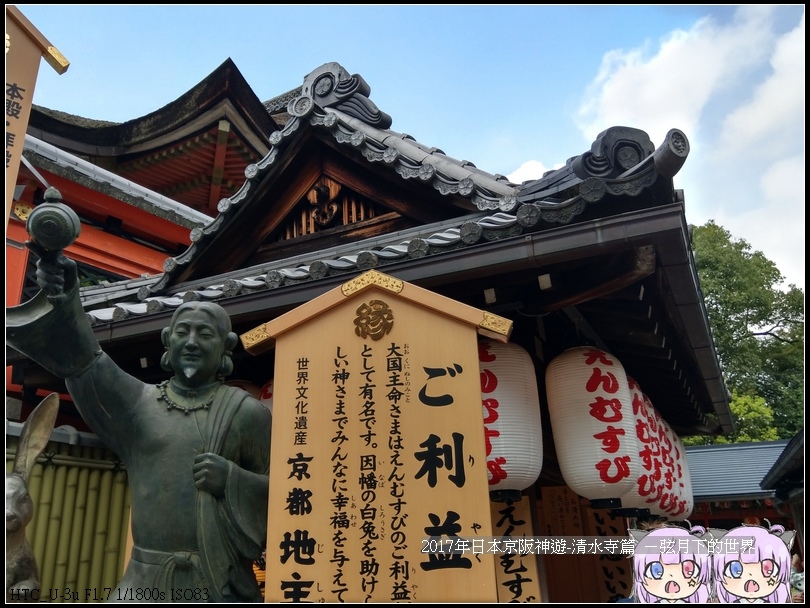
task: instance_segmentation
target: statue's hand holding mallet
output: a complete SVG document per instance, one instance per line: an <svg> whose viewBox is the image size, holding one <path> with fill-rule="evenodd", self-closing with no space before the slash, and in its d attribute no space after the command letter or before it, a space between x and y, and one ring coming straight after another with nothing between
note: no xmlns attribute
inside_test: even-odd
<svg viewBox="0 0 810 608"><path fill-rule="evenodd" d="M62 251L69 246L78 238L81 228L80 222L75 212L61 202L61 194L53 187L47 189L44 196L45 202L34 209L28 218L26 228L32 239L25 243L28 248L39 256L36 275L39 287L47 294L49 301L56 304L64 298L64 294L74 288L78 280L76 263L63 255Z"/></svg>

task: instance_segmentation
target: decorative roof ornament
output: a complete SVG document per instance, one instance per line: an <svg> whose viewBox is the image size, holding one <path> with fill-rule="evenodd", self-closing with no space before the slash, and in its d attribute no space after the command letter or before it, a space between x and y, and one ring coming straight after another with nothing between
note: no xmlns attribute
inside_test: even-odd
<svg viewBox="0 0 810 608"><path fill-rule="evenodd" d="M625 195L635 197L653 184L657 178L671 179L682 167L691 148L684 133L677 129L670 129L663 142L656 150L645 131L622 126L610 128L599 134L589 151L569 159L564 167L547 173L540 179L522 183L518 196L518 202L524 206L519 209L523 214L539 212L544 221L566 223L585 209L586 204L597 203L609 195L618 196Z"/></svg>
<svg viewBox="0 0 810 608"><path fill-rule="evenodd" d="M369 99L370 87L359 74L351 75L335 61L323 65L306 76L299 96L289 102L287 110L293 117L303 117L310 113L316 105L320 109L335 108L350 116L380 129L388 129L392 123L392 118L381 110Z"/></svg>
<svg viewBox="0 0 810 608"><path fill-rule="evenodd" d="M217 205L218 216L208 224L191 232L192 244L186 252L166 260L163 275L157 282L141 286L138 291L139 301L166 293L171 285L187 278L199 254L231 221L238 210L258 195L258 184L276 168L290 141L307 128L322 129L340 145L355 149L367 162L383 164L404 179L429 185L445 196L456 195L470 200L470 208L510 216L509 228L505 230L499 224L494 230L482 225L465 224L464 243L483 235L488 240L504 238L533 228L539 223L550 225L568 224L583 214L605 213L593 210L624 196L634 197L637 205L649 205L649 194L644 194L660 178L669 179L677 173L689 152L689 145L684 133L674 129L669 132L664 143L656 150L645 131L626 127L613 127L601 132L589 150L572 158L560 169L548 172L541 179L515 184L503 176L486 173L468 161L451 158L440 149L426 146L407 135L390 130L392 119L369 99L370 87L359 74L350 74L337 62L329 62L308 73L302 86L264 104L266 109L286 107L290 117L281 129L269 134L270 149L263 159L245 168L245 181L238 192ZM351 261L314 260L303 273L306 279L316 278L338 266L345 271L345 264L364 268L388 257L379 252L352 252ZM427 254L431 247L444 248L444 241L435 244L432 236L412 239L399 251L389 253L414 257ZM292 275L280 274L283 280L299 280L297 269Z"/></svg>

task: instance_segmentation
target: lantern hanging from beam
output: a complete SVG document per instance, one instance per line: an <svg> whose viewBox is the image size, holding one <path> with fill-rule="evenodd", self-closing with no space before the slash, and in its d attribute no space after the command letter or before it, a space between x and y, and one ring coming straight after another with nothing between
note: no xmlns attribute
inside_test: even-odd
<svg viewBox="0 0 810 608"><path fill-rule="evenodd" d="M643 394L647 419L650 429L650 434L655 438L655 442L657 446L656 459L656 470L653 478L655 491L654 493L648 500L651 504L651 511L655 514L665 517L667 513L663 506L665 499L664 495L665 489L665 485L664 474L666 470L663 453L664 449L661 439L664 431L661 426L662 419L646 394Z"/></svg>
<svg viewBox="0 0 810 608"><path fill-rule="evenodd" d="M658 410L653 407L658 427L658 441L661 448L661 497L659 503L666 517L672 519L674 513L678 510L679 486L677 475L677 467L675 463L675 454L676 450L674 435L667 422Z"/></svg>
<svg viewBox="0 0 810 608"><path fill-rule="evenodd" d="M686 451L681 439L659 412L656 411L661 421L660 425L669 441L664 443L671 446L671 462L666 463L669 465L664 474L666 479L666 475L671 471L672 488L664 487L664 495L667 517L672 520L682 520L690 515L695 506L692 494L692 485L689 473L689 466L686 461Z"/></svg>
<svg viewBox="0 0 810 608"><path fill-rule="evenodd" d="M532 485L540 475L543 459L541 416L535 367L529 353L519 345L484 339L479 342L478 349L487 460L487 467L490 492L508 490L522 491Z"/></svg>
<svg viewBox="0 0 810 608"><path fill-rule="evenodd" d="M639 385L631 376L627 377L635 426L635 435L637 443L637 456L639 463L639 471L633 487L621 498L622 508L646 509L657 516L666 514L658 504L661 490L659 484L662 473L662 467L658 434L657 429L654 433L652 428L657 428L651 404Z"/></svg>
<svg viewBox="0 0 810 608"><path fill-rule="evenodd" d="M678 503L673 515L677 519L685 519L691 516L694 506L694 500L691 482L691 477L685 451L685 447L680 437L673 430L673 434L675 445L675 463L677 475L678 491L679 498Z"/></svg>
<svg viewBox="0 0 810 608"><path fill-rule="evenodd" d="M545 376L547 398L556 452L561 472L568 486L578 494L591 500L620 498L634 487L639 473L638 450L635 434L635 423L627 378L622 364L610 354L594 347L577 347L568 350L554 358L548 365Z"/></svg>
<svg viewBox="0 0 810 608"><path fill-rule="evenodd" d="M273 411L273 403L274 383L273 379L270 379L262 386L259 397L259 401L270 411L271 415Z"/></svg>

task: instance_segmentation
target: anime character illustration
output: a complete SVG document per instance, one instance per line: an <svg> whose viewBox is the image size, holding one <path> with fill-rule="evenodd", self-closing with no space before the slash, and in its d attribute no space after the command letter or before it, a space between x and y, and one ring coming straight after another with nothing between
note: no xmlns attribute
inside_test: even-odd
<svg viewBox="0 0 810 608"><path fill-rule="evenodd" d="M671 525L665 525L649 531L631 530L631 534L637 542L633 557L634 588L633 593L636 603L708 603L711 593L711 557L707 547L702 543L707 530L699 526L687 528Z"/></svg>
<svg viewBox="0 0 810 608"><path fill-rule="evenodd" d="M746 525L730 530L720 538L715 534L719 542L713 554L715 595L717 603L792 603L789 578L791 561L790 549L795 536L795 531L786 531L782 525L771 525L767 528L755 525Z"/></svg>

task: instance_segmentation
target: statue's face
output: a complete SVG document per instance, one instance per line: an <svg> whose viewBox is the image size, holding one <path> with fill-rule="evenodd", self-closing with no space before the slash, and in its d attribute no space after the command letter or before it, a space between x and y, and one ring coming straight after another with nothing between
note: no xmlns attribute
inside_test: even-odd
<svg viewBox="0 0 810 608"><path fill-rule="evenodd" d="M197 309L189 309L180 313L171 329L169 337L169 354L172 367L179 383L188 387L200 386L214 381L224 352L224 339L210 314Z"/></svg>

